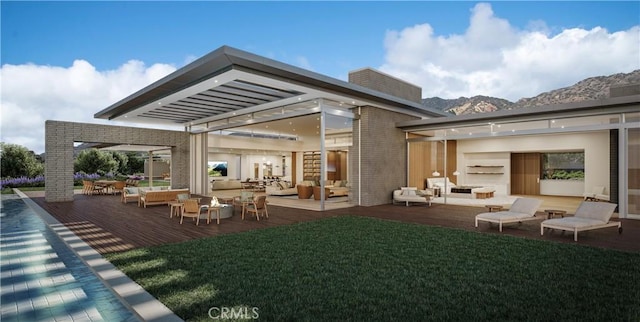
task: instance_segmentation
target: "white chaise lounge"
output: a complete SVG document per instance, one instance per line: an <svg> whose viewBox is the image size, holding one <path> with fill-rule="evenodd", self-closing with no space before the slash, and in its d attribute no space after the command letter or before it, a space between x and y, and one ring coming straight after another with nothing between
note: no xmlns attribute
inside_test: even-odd
<svg viewBox="0 0 640 322"><path fill-rule="evenodd" d="M418 190L417 187L402 187L399 189L393 191L393 196L392 203L405 203L406 206L408 206L412 203L428 203L429 206L431 206L431 201L433 197L433 193L431 189L422 190Z"/></svg>
<svg viewBox="0 0 640 322"><path fill-rule="evenodd" d="M611 222L610 219L617 205L612 203L600 202L583 201L579 206L574 216L546 220L541 223L541 235L544 235L544 228L557 229L567 231L572 231L574 234L574 241L577 241L578 232L581 231L597 229L609 227L617 227L620 234L622 231L621 222Z"/></svg>
<svg viewBox="0 0 640 322"><path fill-rule="evenodd" d="M478 228L478 222L482 221L499 224L499 231L502 232L502 225L505 223L512 223L538 219L535 215L542 202L541 200L532 198L517 198L508 210L504 211L482 213L475 216L475 227Z"/></svg>

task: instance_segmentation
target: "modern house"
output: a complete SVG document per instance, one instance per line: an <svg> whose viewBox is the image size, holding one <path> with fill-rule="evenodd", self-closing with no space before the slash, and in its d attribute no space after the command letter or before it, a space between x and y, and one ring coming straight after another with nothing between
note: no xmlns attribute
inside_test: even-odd
<svg viewBox="0 0 640 322"><path fill-rule="evenodd" d="M613 88L609 99L597 101L463 116L451 116L421 105L421 88L369 68L353 71L346 82L232 48L224 46L95 114L96 118L162 126L182 126L183 131L158 130L129 127L47 121L46 152L49 157L46 166L46 201L73 201L72 180L72 151L74 142L100 143L104 146L139 146L152 151L158 150L171 151L170 171L172 186L178 188L189 187L193 193L210 194L212 180L249 180L273 177L294 183L313 179L323 186L333 180L344 182L350 190L348 201L351 205L372 206L391 202L391 192L401 186L424 186L425 179L438 172L457 183L495 186L499 194L545 194L580 195L592 186L604 186L611 200L618 203L621 217L640 216L640 112L640 91L637 86ZM545 169L540 160L554 159L553 153L575 153L578 161L571 164L568 172L582 173L582 180L560 182L556 180L539 180L556 169ZM210 167L222 165L225 171L215 171L216 177L210 177ZM320 189L323 198L319 202L323 210L325 189Z"/></svg>

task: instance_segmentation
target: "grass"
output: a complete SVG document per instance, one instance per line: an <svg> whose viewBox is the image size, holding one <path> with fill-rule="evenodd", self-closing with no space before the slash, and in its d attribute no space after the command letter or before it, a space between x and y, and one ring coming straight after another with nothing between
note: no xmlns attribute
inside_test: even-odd
<svg viewBox="0 0 640 322"><path fill-rule="evenodd" d="M587 321L638 320L640 315L640 254L473 232L348 216L297 224L135 250L105 256L115 265L186 321L210 321L207 313L210 307L257 308L261 321L349 321L498 320L583 320Z"/></svg>

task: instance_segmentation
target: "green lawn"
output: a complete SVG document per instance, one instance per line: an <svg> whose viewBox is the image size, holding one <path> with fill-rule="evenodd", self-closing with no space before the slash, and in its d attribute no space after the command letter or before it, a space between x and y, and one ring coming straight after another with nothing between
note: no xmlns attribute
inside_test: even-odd
<svg viewBox="0 0 640 322"><path fill-rule="evenodd" d="M212 307L257 308L261 321L373 321L478 320L559 320L592 321L638 321L640 317L640 254L489 234L348 216L303 223L136 250L105 257L186 321L211 321L206 312Z"/></svg>

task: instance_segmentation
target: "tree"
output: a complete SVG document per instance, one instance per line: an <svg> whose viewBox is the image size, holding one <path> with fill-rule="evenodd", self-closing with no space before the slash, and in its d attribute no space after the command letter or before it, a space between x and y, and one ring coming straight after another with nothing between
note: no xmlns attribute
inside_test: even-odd
<svg viewBox="0 0 640 322"><path fill-rule="evenodd" d="M112 158L118 162L117 171L120 174L129 174L128 159L127 155L117 151L110 151Z"/></svg>
<svg viewBox="0 0 640 322"><path fill-rule="evenodd" d="M14 144L7 144L3 142L0 142L0 147L1 151L0 156L0 168L2 172L0 175L3 177L7 177L16 178L24 176L32 178L44 174L44 165L36 159L36 156L33 152L22 146Z"/></svg>
<svg viewBox="0 0 640 322"><path fill-rule="evenodd" d="M114 173L118 168L118 161L115 160L110 152L102 151L92 148L80 152L75 160L74 167L75 172L84 172L88 174L97 173L102 175L108 173Z"/></svg>
<svg viewBox="0 0 640 322"><path fill-rule="evenodd" d="M126 156L128 157L128 171L122 173L130 174L141 173L145 172L144 171L144 164L145 162L138 152L126 152Z"/></svg>

